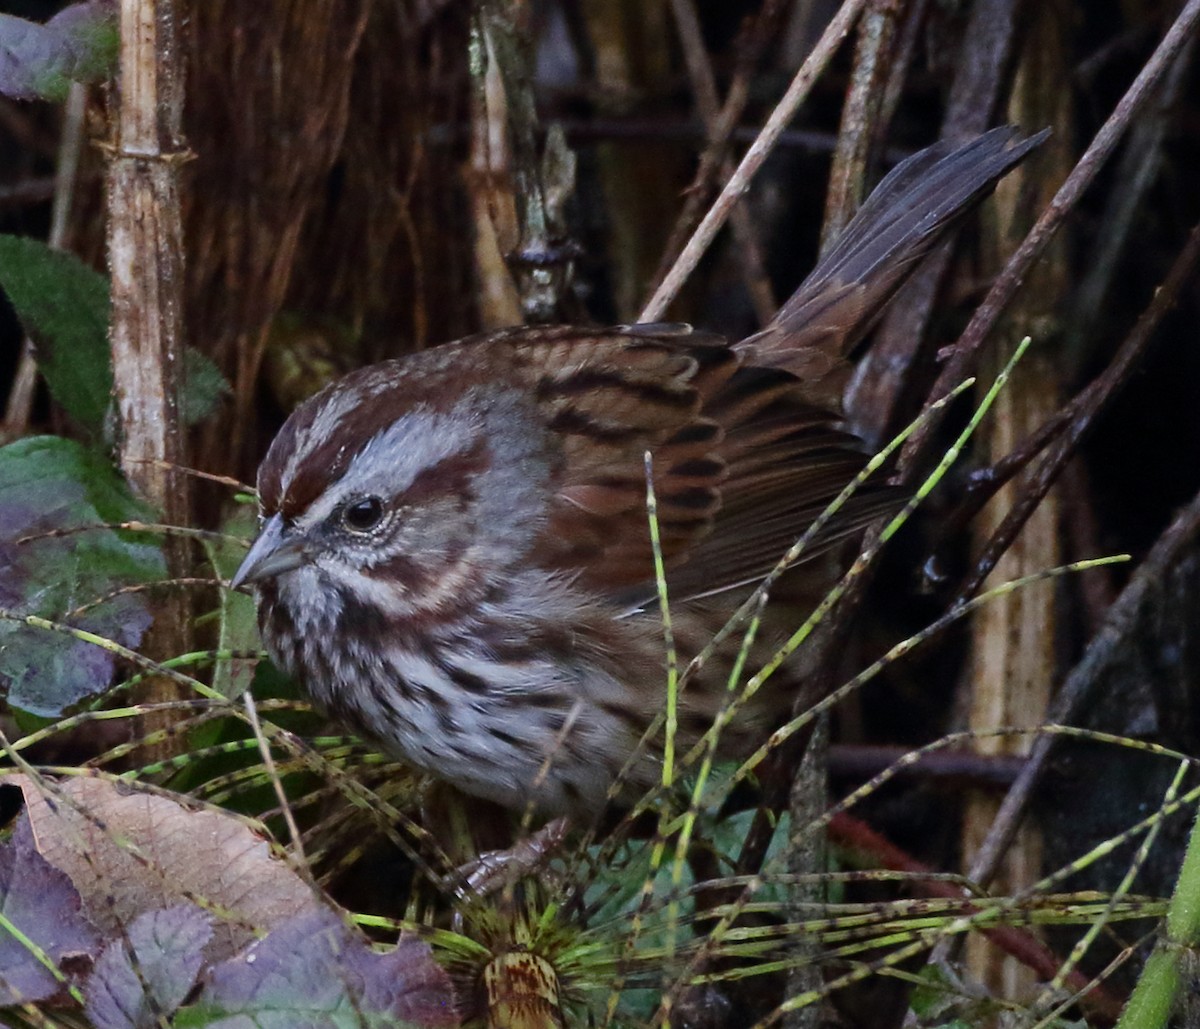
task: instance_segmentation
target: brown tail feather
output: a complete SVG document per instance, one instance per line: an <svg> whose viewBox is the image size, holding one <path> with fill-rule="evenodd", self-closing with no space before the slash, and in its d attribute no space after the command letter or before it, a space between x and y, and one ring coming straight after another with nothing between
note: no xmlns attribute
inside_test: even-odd
<svg viewBox="0 0 1200 1029"><path fill-rule="evenodd" d="M942 141L911 156L890 172L880 183L815 268L764 330L736 345L739 350L750 351L753 365L785 368L812 384L835 373L845 356L877 321L887 304L926 254L993 189L997 181L1048 137L1049 129L1019 141L1014 128L1001 126L957 147Z"/></svg>

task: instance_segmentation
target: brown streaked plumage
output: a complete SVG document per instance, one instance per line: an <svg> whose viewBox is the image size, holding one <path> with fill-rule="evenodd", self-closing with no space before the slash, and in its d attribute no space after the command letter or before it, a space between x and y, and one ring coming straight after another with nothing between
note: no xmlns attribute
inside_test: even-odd
<svg viewBox="0 0 1200 1029"><path fill-rule="evenodd" d="M300 678L319 705L405 760L470 792L518 808L530 803L547 812L596 811L662 703L663 654L654 594L642 455L650 452L678 644L685 657L701 648L747 588L762 576L864 464L856 440L839 429L830 401L845 358L919 260L973 203L1044 137L1018 142L1003 128L955 149L942 144L909 158L886 178L816 269L763 331L736 345L681 325L515 328L474 337L353 372L296 409L274 441L258 474L264 529L233 582L255 584L263 635L275 660ZM722 701L730 654L713 661L684 694L681 733L695 740ZM859 528L892 501L878 490L858 495L818 539L816 552ZM791 698L767 695L732 728L729 739L749 739ZM653 745L632 763L630 781L643 786L657 775Z"/></svg>

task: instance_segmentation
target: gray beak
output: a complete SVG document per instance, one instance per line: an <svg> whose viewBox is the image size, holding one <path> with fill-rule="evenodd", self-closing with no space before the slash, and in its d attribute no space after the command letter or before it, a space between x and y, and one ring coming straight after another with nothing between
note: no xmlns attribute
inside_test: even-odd
<svg viewBox="0 0 1200 1029"><path fill-rule="evenodd" d="M231 589L277 576L300 567L307 558L302 536L289 539L282 517L277 514L268 521L230 582Z"/></svg>

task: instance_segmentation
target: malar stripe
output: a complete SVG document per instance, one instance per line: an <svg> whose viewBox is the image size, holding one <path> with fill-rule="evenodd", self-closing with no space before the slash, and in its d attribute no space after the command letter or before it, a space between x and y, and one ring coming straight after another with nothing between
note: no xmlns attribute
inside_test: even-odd
<svg viewBox="0 0 1200 1029"><path fill-rule="evenodd" d="M353 595L349 590L341 589L339 593L340 605L339 628L349 635L378 639L383 638L391 627L391 623L386 614L375 604L362 601Z"/></svg>

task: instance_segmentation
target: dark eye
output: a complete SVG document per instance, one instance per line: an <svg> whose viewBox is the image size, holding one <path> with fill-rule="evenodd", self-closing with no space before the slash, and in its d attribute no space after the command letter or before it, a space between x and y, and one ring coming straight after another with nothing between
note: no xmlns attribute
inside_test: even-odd
<svg viewBox="0 0 1200 1029"><path fill-rule="evenodd" d="M369 496L349 504L343 509L341 518L344 526L354 532L363 533L368 532L377 527L383 518L384 508L381 498Z"/></svg>

